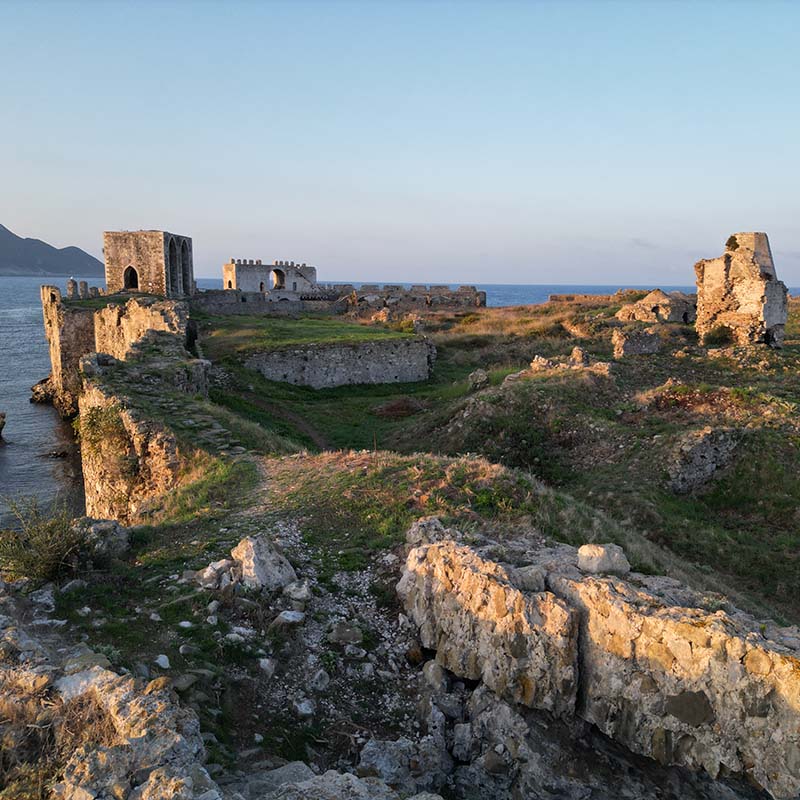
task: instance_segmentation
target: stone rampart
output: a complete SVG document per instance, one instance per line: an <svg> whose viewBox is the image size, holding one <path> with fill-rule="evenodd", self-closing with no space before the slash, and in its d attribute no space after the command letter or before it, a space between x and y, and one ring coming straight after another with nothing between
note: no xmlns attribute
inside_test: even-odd
<svg viewBox="0 0 800 800"><path fill-rule="evenodd" d="M274 292L272 297L259 292L248 292L233 290L205 290L194 295L191 302L193 308L205 313L216 315L261 315L290 316L305 313L336 313L346 310L346 304L330 300L298 299L276 299Z"/></svg>
<svg viewBox="0 0 800 800"><path fill-rule="evenodd" d="M389 338L353 344L312 344L257 353L247 358L246 367L259 371L266 379L300 385L309 386L315 389L355 384L400 383L426 380L430 376L436 353L435 346L422 336L398 339Z"/></svg>

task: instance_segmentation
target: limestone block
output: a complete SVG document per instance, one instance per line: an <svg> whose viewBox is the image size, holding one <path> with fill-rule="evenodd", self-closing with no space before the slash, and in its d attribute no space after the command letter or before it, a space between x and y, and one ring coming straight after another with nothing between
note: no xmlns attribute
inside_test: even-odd
<svg viewBox="0 0 800 800"><path fill-rule="evenodd" d="M614 346L614 357L618 359L633 355L643 355L657 353L661 348L661 339L657 331L650 329L625 331L620 329L614 329L612 336L612 342Z"/></svg>
<svg viewBox="0 0 800 800"><path fill-rule="evenodd" d="M470 549L450 541L422 546L411 551L397 591L409 614L419 627L423 645L437 650L436 661L457 675L471 679L480 679L499 694L531 707L545 709L557 714L570 713L574 705L577 682L577 617L569 607L549 592L525 594L513 585L506 571L499 565L483 559Z"/></svg>
<svg viewBox="0 0 800 800"><path fill-rule="evenodd" d="M614 544L585 544L578 549L578 568L584 572L625 575L629 573L631 568L627 558L622 548Z"/></svg>
<svg viewBox="0 0 800 800"><path fill-rule="evenodd" d="M297 576L292 566L264 534L257 537L247 537L241 540L231 552L232 557L240 567L242 581L248 588L263 589L269 592L278 591L282 589L287 585L297 580Z"/></svg>

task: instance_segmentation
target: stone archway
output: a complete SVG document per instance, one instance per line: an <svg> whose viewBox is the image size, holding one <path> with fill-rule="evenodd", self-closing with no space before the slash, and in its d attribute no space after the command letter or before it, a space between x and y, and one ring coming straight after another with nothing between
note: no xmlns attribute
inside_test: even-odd
<svg viewBox="0 0 800 800"><path fill-rule="evenodd" d="M187 240L183 239L181 242L180 253L181 272L183 291L184 294L191 294L193 289L193 273L191 261L191 257Z"/></svg>
<svg viewBox="0 0 800 800"><path fill-rule="evenodd" d="M137 270L132 266L128 266L125 270L123 276L123 284L125 290L139 290L139 279Z"/></svg>
<svg viewBox="0 0 800 800"><path fill-rule="evenodd" d="M259 290L261 293L265 292L265 283L262 281L259 286Z"/></svg>
<svg viewBox="0 0 800 800"><path fill-rule="evenodd" d="M280 269L273 269L270 274L271 289L276 290L285 289L285 283L286 277L284 271Z"/></svg>
<svg viewBox="0 0 800 800"><path fill-rule="evenodd" d="M168 269L169 283L168 290L170 294L174 296L182 294L183 292L177 246L174 238L172 236L169 241L168 250Z"/></svg>

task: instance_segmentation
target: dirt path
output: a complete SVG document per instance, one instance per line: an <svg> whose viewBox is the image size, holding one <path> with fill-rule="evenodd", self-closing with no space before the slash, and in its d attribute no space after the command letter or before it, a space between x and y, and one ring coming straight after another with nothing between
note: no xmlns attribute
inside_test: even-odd
<svg viewBox="0 0 800 800"><path fill-rule="evenodd" d="M242 395L251 403L260 409L269 413L290 423L309 438L322 452L335 449L325 436L315 428L302 416L292 411L265 401L254 393L247 392Z"/></svg>

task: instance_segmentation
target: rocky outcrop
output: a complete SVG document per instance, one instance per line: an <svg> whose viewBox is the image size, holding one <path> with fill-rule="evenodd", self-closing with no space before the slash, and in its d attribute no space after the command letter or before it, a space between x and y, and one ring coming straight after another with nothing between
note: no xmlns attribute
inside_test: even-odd
<svg viewBox="0 0 800 800"><path fill-rule="evenodd" d="M612 334L612 342L614 349L614 358L618 359L633 355L645 355L657 353L661 348L661 338L656 330L650 329L639 329L629 330L615 329Z"/></svg>
<svg viewBox="0 0 800 800"><path fill-rule="evenodd" d="M670 489L677 494L685 494L703 487L722 469L729 465L734 457L736 449L741 439L741 433L733 429L724 428L720 429L706 427L701 430L691 431L682 436L675 450L672 460L668 467Z"/></svg>
<svg viewBox="0 0 800 800"><path fill-rule="evenodd" d="M696 296L677 291L666 293L659 289L655 289L639 301L622 306L616 314L616 318L624 322L638 321L652 323L693 323L696 318Z"/></svg>
<svg viewBox="0 0 800 800"><path fill-rule="evenodd" d="M61 800L86 800L90 798L125 798L129 800L220 800L222 794L203 766L205 754L197 716L193 711L179 707L167 681L154 681L147 685L108 669L108 659L83 645L67 647L52 633L53 621L38 607L0 587L0 703L4 709L16 709L14 714L2 716L0 728L7 764L13 764L16 756L40 766L55 758L64 762L51 765L58 779L48 796ZM68 746L74 736L77 745ZM45 731L45 736L31 733Z"/></svg>
<svg viewBox="0 0 800 800"><path fill-rule="evenodd" d="M714 337L729 338L739 345L766 344L776 347L782 346L788 311L788 295L786 287L777 277L767 233L736 233L727 240L724 253L720 258L701 260L695 266L698 292L696 329L703 343Z"/></svg>
<svg viewBox="0 0 800 800"><path fill-rule="evenodd" d="M460 677L483 680L487 686L517 703L583 719L635 753L712 775L741 773L779 799L795 797L800 790L800 652L796 636L775 632L767 639L763 627L741 612L706 611L701 598L672 580L630 573L627 580L596 574L597 560L588 574L578 568L578 552L570 547L532 549L515 569L489 560L468 547L447 541L411 549L398 591L411 618L419 625L423 645L436 649L436 660ZM530 591L519 584L539 589L538 581L526 583L532 572L538 573L546 591ZM579 639L572 634L577 621Z"/></svg>
<svg viewBox="0 0 800 800"><path fill-rule="evenodd" d="M405 570L397 590L410 616L420 626L420 637L424 646L436 649L438 662L456 674L469 679L480 679L500 695L530 707L547 709L557 715L571 712L575 702L577 655L577 617L569 607L549 592L527 594L517 589L504 568L479 556L471 549L450 541L414 548L409 554Z"/></svg>
<svg viewBox="0 0 800 800"><path fill-rule="evenodd" d="M304 781L285 784L275 791L263 796L263 800L400 800L400 796L382 781L376 778L360 778L353 775L330 770L323 774ZM440 796L425 792L409 798L407 800L441 800Z"/></svg>

